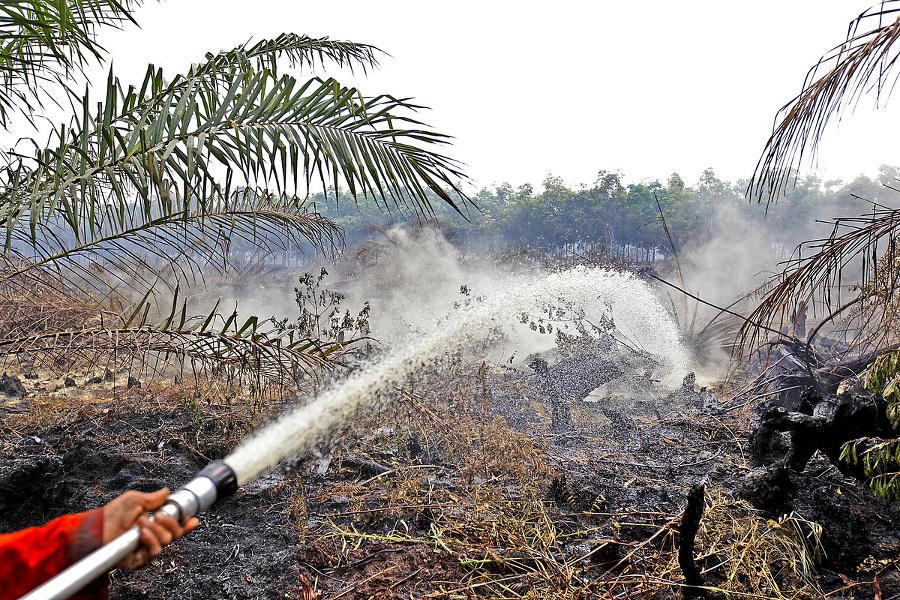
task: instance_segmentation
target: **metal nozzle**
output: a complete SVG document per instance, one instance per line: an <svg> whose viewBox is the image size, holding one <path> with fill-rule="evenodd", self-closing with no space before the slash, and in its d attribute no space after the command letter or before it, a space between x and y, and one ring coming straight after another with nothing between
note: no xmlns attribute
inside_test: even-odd
<svg viewBox="0 0 900 600"><path fill-rule="evenodd" d="M222 461L214 461L208 465L198 473L198 477L203 476L207 477L216 485L217 497L219 499L232 495L238 488L237 478L235 473L228 464Z"/></svg>
<svg viewBox="0 0 900 600"><path fill-rule="evenodd" d="M217 501L234 493L238 487L235 473L227 464L221 461L215 461L207 466L193 479L169 496L167 502L176 506L180 511L179 519L182 524L192 517L197 515Z"/></svg>

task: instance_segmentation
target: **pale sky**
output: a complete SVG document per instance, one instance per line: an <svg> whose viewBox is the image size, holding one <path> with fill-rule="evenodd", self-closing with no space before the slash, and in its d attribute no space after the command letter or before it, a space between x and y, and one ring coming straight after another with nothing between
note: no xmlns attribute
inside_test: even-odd
<svg viewBox="0 0 900 600"><path fill-rule="evenodd" d="M871 5L874 0L760 0L751 3L708 0L630 2L621 0L533 3L492 0L441 2L406 1L170 0L146 5L137 14L142 30L106 31L100 39L110 51L119 77L137 84L151 61L172 75L203 59L203 54L287 32L374 44L391 55L383 58L380 69L365 79L331 69L321 73L358 86L366 96L382 93L411 97L431 108L422 119L457 139L447 153L464 162L476 188L502 183L539 185L550 172L572 185L593 183L599 169L620 170L628 182L657 178L663 181L674 171L693 185L707 166L728 181L750 176L772 127L776 111L800 91L805 74L820 56L844 39L849 21ZM822 145L817 172L826 178L849 179L861 172L875 173L880 163L900 164L895 135L900 112L895 102L876 112L870 99L861 104Z"/></svg>

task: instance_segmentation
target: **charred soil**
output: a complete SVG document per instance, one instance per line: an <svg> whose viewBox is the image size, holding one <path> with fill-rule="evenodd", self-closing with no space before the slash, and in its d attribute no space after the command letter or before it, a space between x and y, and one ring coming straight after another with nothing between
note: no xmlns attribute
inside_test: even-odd
<svg viewBox="0 0 900 600"><path fill-rule="evenodd" d="M890 598L900 594L900 512L816 455L801 474L785 472L788 484L766 496L767 480L754 471L748 440L754 417L747 407L707 414L691 394L636 401L610 396L570 404L572 427L561 434L550 430L552 407L531 370L493 370L457 364L443 387L401 391L388 410L362 415L324 440L317 455L288 460L201 515L199 530L170 547L148 567L136 572L112 572L111 596L118 599L299 598L335 599L680 597L684 580L677 563L678 525L689 487L705 480L707 493L695 554L711 596L732 592L747 597ZM205 388L148 386L113 390L109 381L92 391L93 402L31 389L26 399L6 402L0 430L0 532L41 524L59 515L98 507L126 490L178 487L210 461L224 457L243 436L283 408L276 402L261 411L258 400L227 399Z"/></svg>

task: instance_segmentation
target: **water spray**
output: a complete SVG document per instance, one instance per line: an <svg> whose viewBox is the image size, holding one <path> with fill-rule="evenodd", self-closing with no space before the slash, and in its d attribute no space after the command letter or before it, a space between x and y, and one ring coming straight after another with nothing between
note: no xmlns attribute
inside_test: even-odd
<svg viewBox="0 0 900 600"><path fill-rule="evenodd" d="M140 528L135 526L114 540L98 549L24 596L19 600L65 600L111 569L119 562L138 549L140 542ZM217 501L233 494L238 488L237 479L231 467L223 461L216 461L208 465L186 484L170 494L164 506L156 512L166 514L178 520L182 525Z"/></svg>
<svg viewBox="0 0 900 600"><path fill-rule="evenodd" d="M687 357L681 346L676 326L646 284L629 275L597 269L576 268L568 271L548 274L512 287L454 314L429 333L419 336L400 346L377 363L353 373L306 405L295 409L240 444L236 450L222 461L211 463L187 484L172 494L161 511L184 522L258 477L286 457L307 452L333 427L351 417L358 410L373 403L379 391L402 385L404 378L444 354L474 341L485 332L507 321L513 322L522 311L537 313L563 296L570 300L608 305L619 322L628 329L640 345L649 348L680 377L687 372ZM135 527L19 600L64 600L108 570L139 546L139 529Z"/></svg>

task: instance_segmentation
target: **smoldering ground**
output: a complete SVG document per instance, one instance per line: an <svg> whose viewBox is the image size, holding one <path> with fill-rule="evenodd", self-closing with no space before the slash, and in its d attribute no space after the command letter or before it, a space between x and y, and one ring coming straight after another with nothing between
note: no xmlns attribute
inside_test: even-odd
<svg viewBox="0 0 900 600"><path fill-rule="evenodd" d="M900 204L900 194L890 187L866 180L846 186L842 194L833 194L829 201L816 204L802 201L803 188L788 190L789 198L776 199L770 204L765 201L717 205L705 229L691 243L679 248L677 266L671 255L661 276L716 307L700 303L670 289L662 292L669 297L665 304L673 313L695 358L698 380L704 384L719 380L734 363L736 353L733 344L742 321L721 311L723 307L743 315L748 315L769 288L769 283L794 261L812 252L808 242L826 238L832 233L834 218L860 216L871 210L869 200L890 206ZM808 309L810 320L821 319L829 314L829 310L814 302ZM848 289L854 282L852 260L842 283ZM804 185L819 185L818 179L810 178ZM886 174L883 183L891 184ZM866 196L855 196L856 190Z"/></svg>
<svg viewBox="0 0 900 600"><path fill-rule="evenodd" d="M606 383L593 401L569 400L571 425L563 433L551 431L552 403L539 376L523 359L537 352L556 365L578 350L557 345L556 335L536 332L529 326L575 323L549 317L542 302L534 302L524 324L514 310L509 316L517 327L498 341L446 356L394 390L392 403L339 424L313 454L288 460L203 515L203 531L180 542L146 571L114 574L113 597L297 597L404 598L468 589L473 595L511 589L520 596L557 597L575 588L600 598L621 593L675 598L680 578L672 550L677 520L686 487L706 476L711 491L707 531L699 542L712 583L742 592L776 584L793 594L826 594L846 584L835 573L852 573L859 598L872 595L863 561L888 559L897 534L882 516L891 511L861 486L816 463L818 487L809 484L791 504L763 514L720 491L735 489L749 467L744 432L751 418L745 410L721 415L701 412L696 392L673 395L659 389L629 403L621 395L649 382L643 371L634 371L623 393ZM148 386L99 404L88 403L64 413L49 427L39 412L56 410L52 401L33 402L27 411L4 422L0 471L8 530L65 512L94 507L126 489L178 485L210 460L225 457L253 427L250 400L206 398L187 387L172 396ZM427 282L437 307L421 302L417 312L388 331L386 345L399 346L493 292L513 290L517 274L471 270L470 261L435 237L430 255L401 235L393 243L406 263L382 259L367 279L378 286L360 291L402 311L419 282ZM619 352L670 354L679 340L671 320L661 338L646 333L665 310L648 285L629 275L571 272L571 285L594 303L581 318L598 326L606 314L623 335ZM787 543L783 533L806 519L821 525L826 557L815 574L791 568L807 550ZM892 589L895 566L880 571L881 591ZM793 511L797 514L776 527L764 525ZM760 531L749 548L737 543ZM778 580L761 578L765 572L780 573ZM356 301L348 284L347 306Z"/></svg>
<svg viewBox="0 0 900 600"><path fill-rule="evenodd" d="M460 595L561 598L577 590L586 598L625 595L677 598L681 577L675 556L676 527L687 487L704 477L711 492L697 549L709 583L739 593L771 593L774 584L784 597L822 596L850 584L857 598L874 598L871 569L877 569L881 595L899 592L894 563L896 510L817 459L798 481L798 494L790 503L760 512L724 491L735 490L750 467L745 439L748 413L705 414L685 396L657 397L653 405L618 402L571 402L572 427L563 435L549 435L550 404L542 394L536 373L499 367L484 371L458 360L444 360L396 398L391 410L362 413L336 430L318 455L289 460L202 514L200 530L175 544L143 571L113 573L112 598L337 598L420 598L459 590ZM197 395L189 386L178 391L150 386L57 415L56 424L41 425L33 413L8 414L0 431L0 525L5 531L39 523L59 514L96 507L126 489L150 490L187 481L209 460L225 457L248 426L249 413L234 402ZM791 535L794 530L823 546L824 558ZM819 561L814 573L800 567L806 559Z"/></svg>

